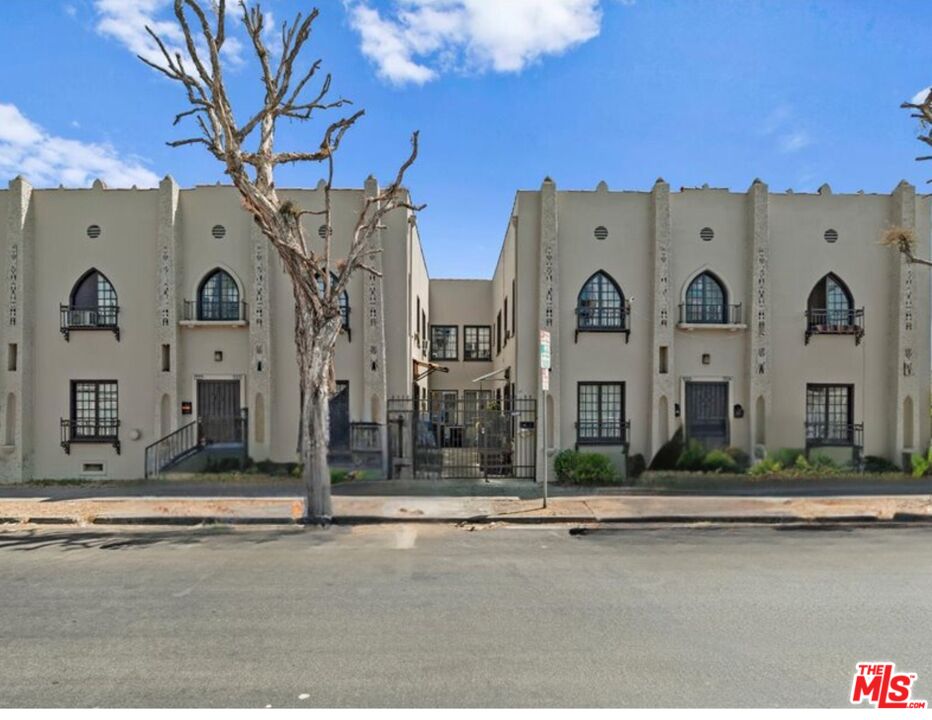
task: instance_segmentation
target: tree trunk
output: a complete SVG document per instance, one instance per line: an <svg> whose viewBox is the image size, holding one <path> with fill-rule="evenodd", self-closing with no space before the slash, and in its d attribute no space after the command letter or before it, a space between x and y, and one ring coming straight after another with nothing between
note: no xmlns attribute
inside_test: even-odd
<svg viewBox="0 0 932 720"><path fill-rule="evenodd" d="M322 327L314 328L310 318L299 311L296 328L298 332L297 342L300 383L303 400L301 410L302 429L301 456L305 489L305 521L314 524L328 524L332 517L330 470L328 462L329 430L329 400L334 388L333 377L333 357L340 326L339 318L325 322Z"/></svg>

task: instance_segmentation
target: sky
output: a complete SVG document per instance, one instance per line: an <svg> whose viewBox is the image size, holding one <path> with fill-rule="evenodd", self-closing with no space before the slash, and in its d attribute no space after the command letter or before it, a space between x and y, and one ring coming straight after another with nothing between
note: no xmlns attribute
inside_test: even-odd
<svg viewBox="0 0 932 720"><path fill-rule="evenodd" d="M743 191L758 177L775 190L813 191L827 181L835 192L890 192L902 178L925 190L932 165L913 161L924 149L916 140L918 125L898 106L932 84L932 2L920 0L318 0L320 14L305 53L306 63L322 57L324 71L333 73L332 96L349 98L367 114L347 137L337 160L336 186L359 186L369 173L387 182L407 153L410 132L420 130L420 157L406 179L416 201L428 204L418 220L431 277L491 277L517 189L537 189L547 175L562 189L593 189L604 179L611 189L646 190L661 176L675 188L706 184ZM185 108L182 90L135 58L154 52L143 28L149 23L173 46L179 39L169 0L0 0L0 62L6 71L0 84L0 183L22 173L37 187L84 187L100 176L110 187L151 187L169 173L184 187L223 181L222 168L202 147L169 148L165 141L190 135L191 126L171 127L174 115ZM225 49L226 77L243 117L259 98L257 69L244 36L235 26ZM327 115L315 122L286 122L279 134L280 149L315 149ZM261 5L272 27L313 6L309 0L265 0ZM314 186L320 178L317 167L282 168L279 186Z"/></svg>

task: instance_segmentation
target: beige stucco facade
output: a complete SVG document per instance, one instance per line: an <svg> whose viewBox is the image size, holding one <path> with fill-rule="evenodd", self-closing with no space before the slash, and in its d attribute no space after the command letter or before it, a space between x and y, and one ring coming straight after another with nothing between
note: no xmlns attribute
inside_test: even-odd
<svg viewBox="0 0 932 720"><path fill-rule="evenodd" d="M914 229L923 256L930 250L930 201L904 182L889 194L773 193L758 180L745 193L709 188L672 190L661 179L648 191L564 191L548 178L538 190L517 192L491 279L430 279L415 219L406 210L392 213L377 239L384 278L360 274L350 284L348 326L337 347L336 377L348 384L350 421L383 424L392 398L486 391L492 396L533 397L546 409L547 422L521 426L536 435L537 470L557 450L574 446L608 453L622 467L625 453L651 457L677 428L708 429L696 412L698 398L708 396L725 408L715 441L748 451L811 445L807 423L817 402L843 400L859 455L880 455L900 464L904 453L925 449L929 440L930 276L878 242L891 224ZM0 196L0 255L5 283L0 301L0 404L0 478L7 482L33 478L142 477L145 447L198 416L198 381L229 380L238 382L239 406L249 412L249 453L255 460L296 460L298 402L291 288L280 262L227 185L181 189L168 177L155 189L34 189L17 177ZM114 381L118 388L119 443L63 443L63 422L73 416L73 381ZM78 281L93 268L108 279L118 299L118 330L63 329L61 313ZM231 321L199 320L191 311L205 280L217 268L232 278L245 311ZM580 292L599 272L620 293L623 322L597 328L580 322ZM591 443L580 398L610 397L630 428ZM377 190L371 177L361 189L335 191L334 244L343 248L364 196ZM836 299L848 292L848 321L813 321L812 291L831 276ZM693 317L697 278L712 278L721 294L722 317ZM539 330L550 331L553 345L548 394L541 393ZM438 358L432 328L455 327L456 349ZM487 328L488 350L466 357L466 328ZM284 190L306 209L320 208L320 190ZM318 238L318 222L308 220L308 237Z"/></svg>

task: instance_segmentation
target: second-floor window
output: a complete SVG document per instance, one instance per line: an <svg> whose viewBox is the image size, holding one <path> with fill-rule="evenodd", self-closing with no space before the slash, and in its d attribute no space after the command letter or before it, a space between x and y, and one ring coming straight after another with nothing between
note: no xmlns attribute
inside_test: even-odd
<svg viewBox="0 0 932 720"><path fill-rule="evenodd" d="M491 326L465 326L463 330L464 338L464 350L463 359L471 361L491 360Z"/></svg>
<svg viewBox="0 0 932 720"><path fill-rule="evenodd" d="M238 286L232 277L225 270L217 269L205 278L198 291L197 306L197 319L205 321L236 321L241 319L240 296Z"/></svg>
<svg viewBox="0 0 932 720"><path fill-rule="evenodd" d="M726 324L729 320L727 301L727 294L722 283L712 273L703 272L691 282L686 292L684 322L688 323L709 324Z"/></svg>
<svg viewBox="0 0 932 720"><path fill-rule="evenodd" d="M596 330L600 331L623 330L626 326L624 296L616 282L606 272L600 271L590 277L583 286L578 296L577 309L577 326L579 330Z"/></svg>
<svg viewBox="0 0 932 720"><path fill-rule="evenodd" d="M95 269L89 271L77 282L72 291L68 308L68 326L73 329L103 327L111 327L116 325L118 309L117 296L112 284L102 273Z"/></svg>
<svg viewBox="0 0 932 720"><path fill-rule="evenodd" d="M431 333L430 342L430 354L431 360L449 361L458 359L458 349L457 344L458 326L436 325L431 325L430 329Z"/></svg>

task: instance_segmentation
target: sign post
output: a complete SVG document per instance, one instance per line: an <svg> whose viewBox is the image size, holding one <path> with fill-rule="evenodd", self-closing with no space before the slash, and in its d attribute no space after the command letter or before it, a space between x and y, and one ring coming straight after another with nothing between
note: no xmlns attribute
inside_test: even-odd
<svg viewBox="0 0 932 720"><path fill-rule="evenodd" d="M540 386L541 386L539 411L541 420L541 427L543 470L543 508L547 509L548 495L548 469L549 464L547 450L547 406L546 401L549 390L549 379L551 367L551 335L549 331L540 330Z"/></svg>

